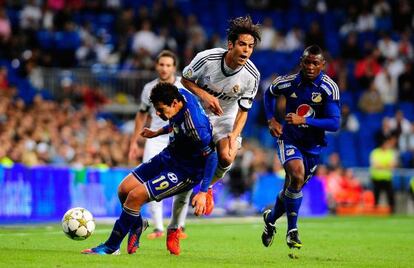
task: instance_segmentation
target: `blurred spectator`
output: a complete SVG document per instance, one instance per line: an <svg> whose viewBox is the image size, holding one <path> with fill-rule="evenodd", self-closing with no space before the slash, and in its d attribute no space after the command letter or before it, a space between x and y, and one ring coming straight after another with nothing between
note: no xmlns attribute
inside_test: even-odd
<svg viewBox="0 0 414 268"><path fill-rule="evenodd" d="M399 56L403 58L403 59L407 61L410 60L412 61L414 58L414 51L413 46L411 40L411 32L410 30L406 30L401 34L401 38L398 42L398 48Z"/></svg>
<svg viewBox="0 0 414 268"><path fill-rule="evenodd" d="M413 67L412 62L408 61L406 61L403 73L398 77L398 100L401 102L410 102L414 103L414 71Z"/></svg>
<svg viewBox="0 0 414 268"><path fill-rule="evenodd" d="M398 0L396 1L395 1L393 6L393 8L394 6L392 18L393 16L393 26L395 30L401 32L405 30L412 25L412 18L413 10L412 1L408 0Z"/></svg>
<svg viewBox="0 0 414 268"><path fill-rule="evenodd" d="M396 137L392 135L384 140L380 147L375 148L370 155L370 172L371 180L373 185L375 201L375 205L378 206L380 198L380 193L384 191L386 192L388 204L392 212L394 212L394 191L392 185L393 174L393 170L398 166L398 155L395 149L396 143Z"/></svg>
<svg viewBox="0 0 414 268"><path fill-rule="evenodd" d="M401 134L406 134L410 133L411 129L411 125L410 121L406 118L405 119L404 112L401 110L397 110L395 113L394 117L388 119L391 131L396 135L397 135L397 139Z"/></svg>
<svg viewBox="0 0 414 268"><path fill-rule="evenodd" d="M287 51L302 50L304 46L304 34L302 29L296 26L293 26L288 32L286 35L285 40L285 47Z"/></svg>
<svg viewBox="0 0 414 268"><path fill-rule="evenodd" d="M375 138L376 146L380 146L386 139L388 137L392 135L396 135L393 133L393 129L391 127L390 121L388 117L384 117L382 120L381 128L375 133Z"/></svg>
<svg viewBox="0 0 414 268"><path fill-rule="evenodd" d="M9 39L12 33L11 28L10 22L7 16L7 14L4 8L1 7L0 10L0 43L6 43Z"/></svg>
<svg viewBox="0 0 414 268"><path fill-rule="evenodd" d="M35 30L39 29L40 23L42 17L42 13L40 8L36 2L35 0L28 0L26 4L23 7L20 14L20 25L21 29L26 30Z"/></svg>
<svg viewBox="0 0 414 268"><path fill-rule="evenodd" d="M265 50L268 49L274 49L275 47L276 31L274 27L273 26L273 21L271 17L265 17L263 21L263 22L261 30L261 42L258 43L257 48L257 49L261 49Z"/></svg>
<svg viewBox="0 0 414 268"><path fill-rule="evenodd" d="M153 32L151 22L148 20L144 20L141 25L140 30L136 32L133 38L132 45L132 49L134 53L144 55L148 54L152 56L156 55L162 49L160 40L158 36Z"/></svg>
<svg viewBox="0 0 414 268"><path fill-rule="evenodd" d="M358 102L358 106L361 111L368 114L377 113L378 113L382 112L384 108L384 104L380 95L376 87L374 82L372 81L369 86L368 89L363 92Z"/></svg>
<svg viewBox="0 0 414 268"><path fill-rule="evenodd" d="M397 83L396 78L390 75L389 70L388 70L387 66L383 67L380 72L376 74L374 80L374 84L378 91L384 104L387 105L393 105L396 103L398 94Z"/></svg>
<svg viewBox="0 0 414 268"><path fill-rule="evenodd" d="M342 43L341 54L342 57L347 60L356 60L360 58L360 50L358 46L358 37L356 33L357 32L350 32L346 37L345 42Z"/></svg>
<svg viewBox="0 0 414 268"><path fill-rule="evenodd" d="M312 21L310 25L309 31L306 33L305 38L305 46L315 45L313 44L315 44L319 46L323 49L326 47L325 44L325 36L321 29L320 24L316 21Z"/></svg>
<svg viewBox="0 0 414 268"><path fill-rule="evenodd" d="M357 31L362 32L366 32L375 30L375 18L368 6L364 6L359 14L357 19L357 23L356 27Z"/></svg>
<svg viewBox="0 0 414 268"><path fill-rule="evenodd" d="M187 46L191 47L194 51L195 54L205 49L205 48L207 41L207 36L205 31L201 25L199 23L197 17L193 14L192 14L188 16L187 21L187 32L188 42Z"/></svg>
<svg viewBox="0 0 414 268"><path fill-rule="evenodd" d="M348 105L347 104L343 104L342 106L341 104L341 130L344 131L357 132L359 129L359 123L358 119L351 111Z"/></svg>
<svg viewBox="0 0 414 268"><path fill-rule="evenodd" d="M377 45L382 57L386 59L393 59L397 57L398 55L398 43L391 39L390 34L386 32L383 32L380 39L378 40Z"/></svg>
<svg viewBox="0 0 414 268"><path fill-rule="evenodd" d="M381 55L378 49L374 49L363 58L359 60L356 62L354 74L361 88L365 89L369 87L371 83L371 82L380 71L381 71L382 67L379 62L377 58Z"/></svg>

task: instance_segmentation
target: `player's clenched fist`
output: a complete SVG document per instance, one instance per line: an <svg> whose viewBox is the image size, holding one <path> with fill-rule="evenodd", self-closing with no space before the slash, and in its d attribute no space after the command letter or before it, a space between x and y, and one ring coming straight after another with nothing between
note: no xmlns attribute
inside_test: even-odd
<svg viewBox="0 0 414 268"><path fill-rule="evenodd" d="M193 197L192 201L192 205L194 208L194 213L196 216L200 216L205 214L206 208L206 192L199 192Z"/></svg>

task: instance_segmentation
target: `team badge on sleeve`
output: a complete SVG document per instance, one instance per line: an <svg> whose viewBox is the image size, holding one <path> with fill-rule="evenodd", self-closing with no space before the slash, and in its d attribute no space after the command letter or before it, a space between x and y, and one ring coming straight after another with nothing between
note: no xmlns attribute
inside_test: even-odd
<svg viewBox="0 0 414 268"><path fill-rule="evenodd" d="M186 78L191 78L193 74L192 69L190 68L182 75Z"/></svg>

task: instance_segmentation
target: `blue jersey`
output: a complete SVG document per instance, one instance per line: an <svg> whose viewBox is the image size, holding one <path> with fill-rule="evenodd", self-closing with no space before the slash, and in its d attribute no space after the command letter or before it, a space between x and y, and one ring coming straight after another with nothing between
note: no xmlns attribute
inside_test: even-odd
<svg viewBox="0 0 414 268"><path fill-rule="evenodd" d="M155 200L159 201L165 198L193 188L201 182L200 191L207 192L217 164L217 155L215 151L215 146L212 135L212 127L206 114L195 96L185 89L179 89L180 94L184 97L183 107L176 115L169 119L169 124L163 128L170 133L170 143L165 149L148 161L135 168L132 172L139 181L144 184L148 191L151 200Z"/></svg>
<svg viewBox="0 0 414 268"><path fill-rule="evenodd" d="M295 146L299 149L309 153L316 154L320 153L321 147L326 147L325 130L336 130L339 125L340 112L339 105L340 96L337 84L322 71L314 81L303 80L301 72L292 75L282 76L275 79L268 90L272 95L277 97L283 95L286 99L286 114L291 113L295 113L306 118L307 123L299 126L285 123L283 126L283 134L278 138ZM336 120L330 121L324 121L320 119L334 118ZM334 124L335 126L326 126L326 124Z"/></svg>
<svg viewBox="0 0 414 268"><path fill-rule="evenodd" d="M188 166L188 168L199 168L204 169L206 157L215 150L215 147L212 136L212 127L207 116L197 98L191 93L185 89L179 89L180 94L182 94L185 100L184 106L174 117L169 120L170 142L166 150L168 150L174 160L180 163L180 165Z"/></svg>

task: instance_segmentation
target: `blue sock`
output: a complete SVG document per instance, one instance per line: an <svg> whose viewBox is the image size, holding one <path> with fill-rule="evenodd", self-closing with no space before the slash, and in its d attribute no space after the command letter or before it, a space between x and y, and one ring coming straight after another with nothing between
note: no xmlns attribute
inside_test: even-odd
<svg viewBox="0 0 414 268"><path fill-rule="evenodd" d="M115 250L119 248L123 239L127 235L131 228L138 220L141 222L141 217L139 212L137 211L132 210L126 207L124 207L121 214L119 218L115 223L111 234L107 241L106 240L105 245Z"/></svg>
<svg viewBox="0 0 414 268"><path fill-rule="evenodd" d="M270 214L268 214L267 218L267 222L274 224L278 218L279 218L285 213L284 194L283 190L281 190L278 195L273 209L272 209Z"/></svg>
<svg viewBox="0 0 414 268"><path fill-rule="evenodd" d="M284 200L285 206L288 222L288 231L292 230L297 228L297 224L299 209L301 205L303 195L301 190L297 191L288 187L285 191L284 196Z"/></svg>

